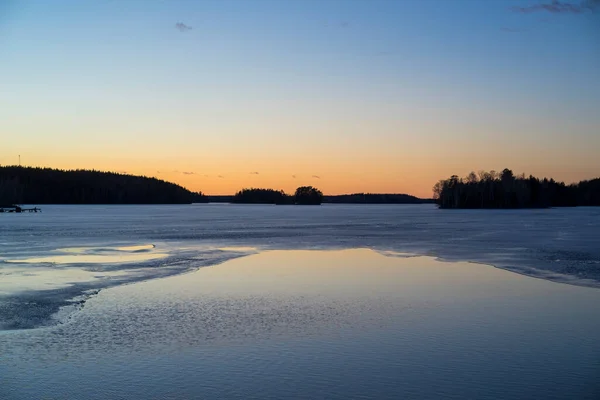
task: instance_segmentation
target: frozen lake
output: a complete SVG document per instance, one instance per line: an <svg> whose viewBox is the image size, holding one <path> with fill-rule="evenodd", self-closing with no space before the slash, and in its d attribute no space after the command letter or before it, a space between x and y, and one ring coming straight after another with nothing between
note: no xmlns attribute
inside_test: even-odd
<svg viewBox="0 0 600 400"><path fill-rule="evenodd" d="M387 257L367 249L323 251L267 251L186 274L109 289L90 299L70 323L56 327L0 333L0 397L10 399L51 398L119 399L240 398L276 399L280 398L477 399L597 399L599 394L600 317L597 311L600 290L561 284L515 274L481 264L440 262L428 257Z"/></svg>
<svg viewBox="0 0 600 400"><path fill-rule="evenodd" d="M0 229L0 329L22 329L55 324L50 317L62 306L81 301L88 294L103 288L150 278L176 274L266 249L328 249L369 248L388 254L395 252L434 256L445 260L478 262L546 279L586 286L600 286L600 210L592 208L529 210L438 210L434 205L325 205L318 207L208 204L162 206L45 206L41 214L2 214Z"/></svg>
<svg viewBox="0 0 600 400"><path fill-rule="evenodd" d="M439 210L430 205L406 206L325 205L321 207L196 205L188 206L44 206L42 214L0 215L0 398L250 398L599 398L600 318L597 309L600 299L600 210L589 208L497 211Z"/></svg>

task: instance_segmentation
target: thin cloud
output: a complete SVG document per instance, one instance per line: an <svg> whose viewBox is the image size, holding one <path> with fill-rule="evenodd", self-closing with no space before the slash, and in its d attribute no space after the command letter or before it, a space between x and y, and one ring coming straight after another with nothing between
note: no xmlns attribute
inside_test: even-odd
<svg viewBox="0 0 600 400"><path fill-rule="evenodd" d="M557 0L553 0L550 2L540 3L525 7L511 7L514 12L529 14L527 13L543 12L547 12L555 14L564 14L568 13L575 14L579 14L593 11L600 6L600 0L585 0L578 2L565 2Z"/></svg>
<svg viewBox="0 0 600 400"><path fill-rule="evenodd" d="M251 172L248 174L255 175L259 175L259 172Z"/></svg>
<svg viewBox="0 0 600 400"><path fill-rule="evenodd" d="M510 33L517 33L528 32L528 30L526 29L512 28L505 27L501 28L502 33L503 32Z"/></svg>
<svg viewBox="0 0 600 400"><path fill-rule="evenodd" d="M175 24L176 29L177 29L181 32L187 32L193 29L192 28L192 27L185 24L181 22L179 22Z"/></svg>
<svg viewBox="0 0 600 400"><path fill-rule="evenodd" d="M292 178L295 179L298 177L296 175L292 175Z"/></svg>
<svg viewBox="0 0 600 400"><path fill-rule="evenodd" d="M317 175L312 175L312 178L319 179L321 179L321 177Z"/></svg>
<svg viewBox="0 0 600 400"><path fill-rule="evenodd" d="M216 177L223 179L224 177L225 176L219 175Z"/></svg>
<svg viewBox="0 0 600 400"><path fill-rule="evenodd" d="M189 171L183 171L185 172L181 172L185 175L194 175L197 173Z"/></svg>

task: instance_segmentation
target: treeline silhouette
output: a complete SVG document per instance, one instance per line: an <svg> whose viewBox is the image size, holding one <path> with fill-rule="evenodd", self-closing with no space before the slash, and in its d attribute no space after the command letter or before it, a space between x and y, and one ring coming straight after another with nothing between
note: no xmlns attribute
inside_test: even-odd
<svg viewBox="0 0 600 400"><path fill-rule="evenodd" d="M250 204L294 204L293 198L281 190L254 188L247 188L239 191L231 198L231 203Z"/></svg>
<svg viewBox="0 0 600 400"><path fill-rule="evenodd" d="M273 204L282 205L287 204L310 205L321 205L323 198L323 193L318 189L311 186L303 186L296 189L294 195L288 195L282 190L255 188L241 189L229 200L233 203L248 204Z"/></svg>
<svg viewBox="0 0 600 400"><path fill-rule="evenodd" d="M132 175L92 170L66 170L13 166L0 167L0 204L4 205L17 204L185 204L208 201L201 192L192 192L176 184L150 177Z"/></svg>
<svg viewBox="0 0 600 400"><path fill-rule="evenodd" d="M525 174L516 177L510 169L505 169L500 173L493 171L488 172L482 171L477 174L472 172L464 179L454 175L448 179L439 181L433 188L435 202L442 208L536 208L582 206L600 206L600 178L568 185L564 183L545 178L541 179L531 176L525 178Z"/></svg>
<svg viewBox="0 0 600 400"><path fill-rule="evenodd" d="M421 199L411 195L405 194L386 194L364 193L353 194L330 196L325 196L323 201L329 203L358 204L420 204L431 203L434 201L430 199Z"/></svg>
<svg viewBox="0 0 600 400"><path fill-rule="evenodd" d="M423 199L413 196L405 194L388 194L360 193L340 195L324 195L316 189L309 186L296 189L295 195L288 195L283 190L265 189L256 188L242 189L233 196L205 196L209 202L215 202L257 204L317 204L321 203L342 204L420 204L433 203L434 199ZM310 194L310 189L315 189L314 194Z"/></svg>

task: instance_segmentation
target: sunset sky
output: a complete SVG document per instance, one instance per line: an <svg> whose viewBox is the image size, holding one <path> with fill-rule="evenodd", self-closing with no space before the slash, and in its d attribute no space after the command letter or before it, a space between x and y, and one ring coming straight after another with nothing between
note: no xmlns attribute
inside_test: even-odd
<svg viewBox="0 0 600 400"><path fill-rule="evenodd" d="M476 0L259 0L187 1L131 0L0 0L0 165L17 164L19 154L23 165L110 170L154 176L211 194L231 194L243 187L270 187L288 191L309 183L329 194L360 192L395 192L430 197L433 183L452 174L464 176L471 170L512 168L515 172L554 177L568 182L600 176L600 5L593 12L593 3L572 2L573 7L552 7L552 1Z"/></svg>

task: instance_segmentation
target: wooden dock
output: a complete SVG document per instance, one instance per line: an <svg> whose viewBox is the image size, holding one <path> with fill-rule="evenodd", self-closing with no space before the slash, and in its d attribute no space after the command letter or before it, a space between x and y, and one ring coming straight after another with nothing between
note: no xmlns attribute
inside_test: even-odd
<svg viewBox="0 0 600 400"><path fill-rule="evenodd" d="M36 207L32 208L24 208L18 205L12 205L8 206L0 206L0 213L14 213L33 212L37 213L42 211L41 209Z"/></svg>

